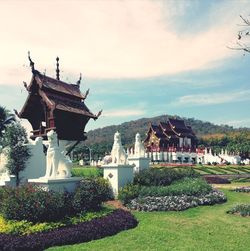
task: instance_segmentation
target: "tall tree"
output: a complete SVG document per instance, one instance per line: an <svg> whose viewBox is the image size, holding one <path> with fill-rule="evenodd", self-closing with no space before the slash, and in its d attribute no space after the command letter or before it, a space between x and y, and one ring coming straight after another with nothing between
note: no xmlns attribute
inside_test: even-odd
<svg viewBox="0 0 250 251"><path fill-rule="evenodd" d="M7 159L7 163L6 167L9 171L9 173L16 176L16 186L18 186L20 182L20 172L24 170L26 166L26 162L29 158L30 157L30 153L27 145L24 145L28 142L27 138L27 134L25 130L20 124L21 123L14 123L9 126L6 129L3 140L3 144L6 149Z"/></svg>
<svg viewBox="0 0 250 251"><path fill-rule="evenodd" d="M230 49L238 50L242 50L242 51L250 53L250 19L246 17L244 17L240 15L241 21L242 22L238 25L243 28L241 29L240 30L237 35L237 40L235 45L229 46Z"/></svg>
<svg viewBox="0 0 250 251"><path fill-rule="evenodd" d="M11 124L11 123L15 121L15 118L13 114L10 114L8 110L4 107L0 106L0 138L4 137L3 136L4 131L5 131L7 126Z"/></svg>

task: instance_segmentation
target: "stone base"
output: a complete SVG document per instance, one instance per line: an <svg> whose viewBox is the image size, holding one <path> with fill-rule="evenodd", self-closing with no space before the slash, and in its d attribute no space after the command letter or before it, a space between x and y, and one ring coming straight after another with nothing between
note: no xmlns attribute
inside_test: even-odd
<svg viewBox="0 0 250 251"><path fill-rule="evenodd" d="M11 175L8 177L3 178L5 179L0 179L0 187L4 186L8 186L15 187L16 185L16 179L15 175Z"/></svg>
<svg viewBox="0 0 250 251"><path fill-rule="evenodd" d="M130 157L128 158L128 162L130 165L134 165L134 173L137 173L142 170L149 168L150 160L150 158L142 157Z"/></svg>
<svg viewBox="0 0 250 251"><path fill-rule="evenodd" d="M127 165L115 165L112 164L108 165L103 165L102 167L104 170L103 178L108 179L111 184L114 196L117 197L118 193L118 190L123 187L127 184L132 182L134 177L133 171L134 167L135 166Z"/></svg>
<svg viewBox="0 0 250 251"><path fill-rule="evenodd" d="M37 185L41 187L45 190L48 191L59 191L63 192L65 191L69 192L73 192L76 188L82 178L78 177L63 178L51 179L53 178L40 177L42 178L34 179L29 179L28 182L32 184Z"/></svg>

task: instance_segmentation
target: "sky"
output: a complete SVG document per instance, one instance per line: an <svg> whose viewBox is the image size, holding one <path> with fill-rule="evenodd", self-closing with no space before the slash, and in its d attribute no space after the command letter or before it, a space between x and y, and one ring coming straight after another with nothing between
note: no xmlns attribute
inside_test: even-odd
<svg viewBox="0 0 250 251"><path fill-rule="evenodd" d="M227 48L234 47L238 32L243 29L240 15L247 17L250 13L250 1L232 0L221 1L203 0L166 0L162 1L132 0L103 0L53 1L1 0L0 5L0 104L11 110L16 109L20 111L28 95L23 85L23 81L29 83L31 79L31 72L26 52L31 51L31 57L35 64L35 68L48 76L55 77L55 59L58 55L60 59L61 80L74 84L78 80L80 71L83 75L81 91L85 92L89 87L90 93L85 102L95 115L99 110L103 110L102 116L96 121L91 120L86 127L86 131L97 128L146 117L151 117L166 114L198 119L218 124L226 124L236 127L250 127L250 70L250 54Z"/></svg>

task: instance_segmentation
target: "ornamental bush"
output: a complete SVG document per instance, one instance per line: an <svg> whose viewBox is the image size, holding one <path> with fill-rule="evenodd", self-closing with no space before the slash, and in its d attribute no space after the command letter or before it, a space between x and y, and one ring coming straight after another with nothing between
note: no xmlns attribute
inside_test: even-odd
<svg viewBox="0 0 250 251"><path fill-rule="evenodd" d="M21 186L16 188L7 187L3 189L0 189L0 212L6 220L26 220L30 222L48 222L60 220L67 215L71 215L83 212L89 210L98 210L101 208L101 204L112 197L112 190L107 180L100 178L88 178L81 181L74 193L61 192L45 191L41 188L34 186L30 184Z"/></svg>
<svg viewBox="0 0 250 251"><path fill-rule="evenodd" d="M11 220L7 220L3 218L0 214L0 233L10 234L25 235L26 235L34 233L51 231L58 228L67 226L71 225L75 225L84 222L92 220L96 218L104 217L105 216L112 213L115 210L108 208L103 208L99 211L93 212L83 212L77 215L70 217L68 216L59 221L55 222L54 222L32 223L25 220L19 221Z"/></svg>
<svg viewBox="0 0 250 251"><path fill-rule="evenodd" d="M139 196L143 197L146 196L167 196L188 195L199 195L206 194L212 191L212 187L204 180L200 178L186 178L173 182L171 185L167 186L151 186L149 187L145 186L141 187L139 192Z"/></svg>
<svg viewBox="0 0 250 251"><path fill-rule="evenodd" d="M84 178L80 183L74 194L72 204L74 211L77 212L85 211L90 210L96 210L100 209L102 202L106 201L113 198L112 189L108 181L102 178Z"/></svg>
<svg viewBox="0 0 250 251"><path fill-rule="evenodd" d="M240 204L233 207L233 208L227 211L227 213L234 214L238 214L244 217L246 216L250 216L250 204Z"/></svg>
<svg viewBox="0 0 250 251"><path fill-rule="evenodd" d="M20 187L15 188L9 187L4 189L4 192L1 204L0 212L6 219L11 220L27 220L33 222L37 222L52 221L60 219L65 216L66 212L68 212L70 208L67 207L66 199L68 199L68 195L65 193L53 192L49 192L45 191L38 187L33 186L29 184L30 185L24 185Z"/></svg>
<svg viewBox="0 0 250 251"><path fill-rule="evenodd" d="M135 175L134 180L134 184L137 184L143 186L165 186L169 185L174 181L181 179L185 177L198 177L199 175L195 172L193 168L187 167L183 169L175 169L169 168L159 169L149 168L151 169L146 169Z"/></svg>
<svg viewBox="0 0 250 251"><path fill-rule="evenodd" d="M126 204L133 199L139 196L140 188L140 186L139 185L129 184L120 189L118 195L118 199L122 201L124 205L125 204Z"/></svg>

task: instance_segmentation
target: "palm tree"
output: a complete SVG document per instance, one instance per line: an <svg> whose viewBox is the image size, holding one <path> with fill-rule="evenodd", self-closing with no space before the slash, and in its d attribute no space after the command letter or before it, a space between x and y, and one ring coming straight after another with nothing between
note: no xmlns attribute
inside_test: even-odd
<svg viewBox="0 0 250 251"><path fill-rule="evenodd" d="M15 117L12 113L11 115L8 110L4 107L0 106L0 138L4 137L3 136L3 134L7 126L8 125L15 121Z"/></svg>

